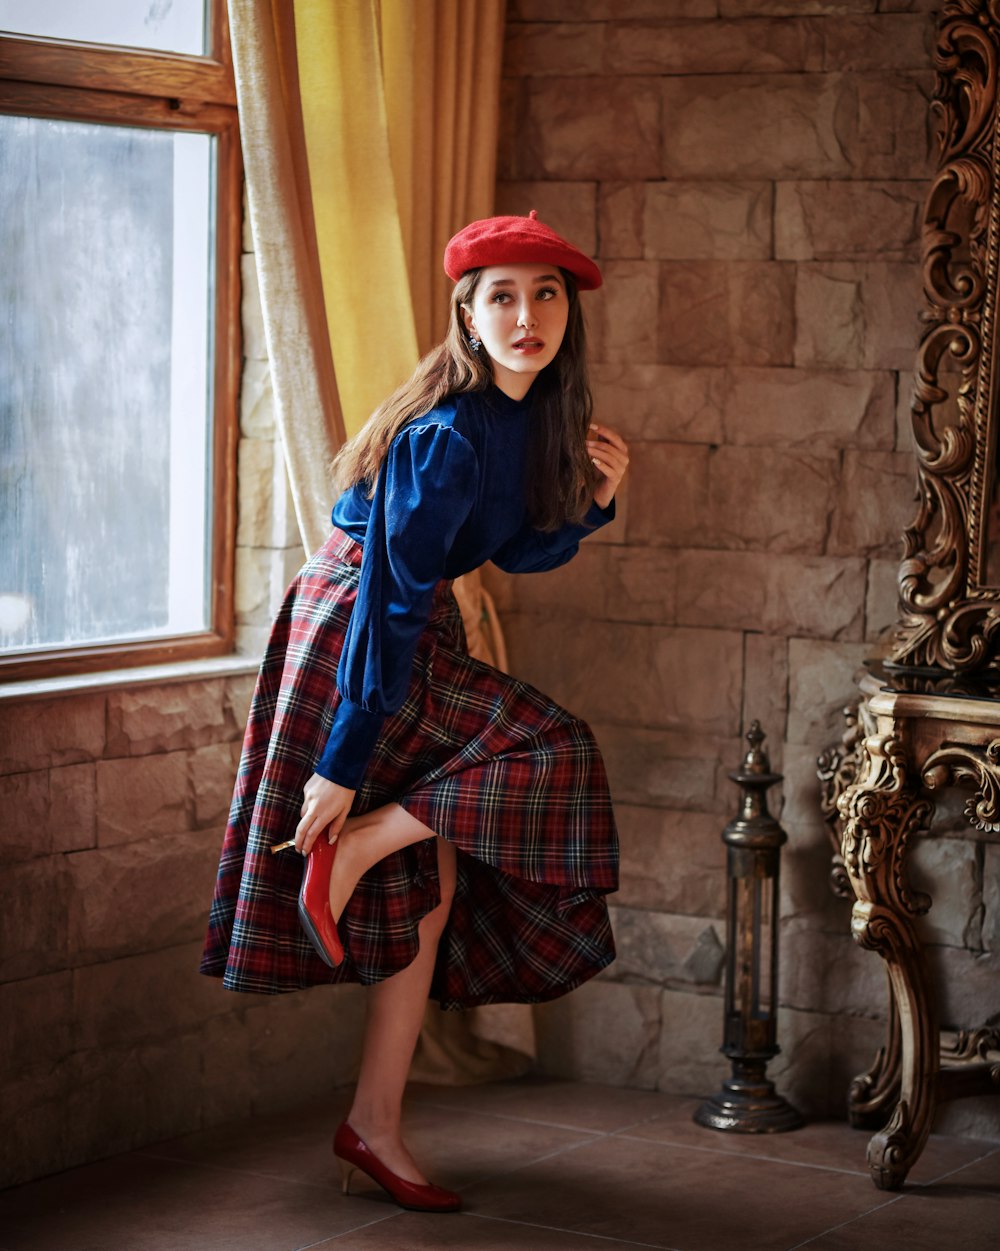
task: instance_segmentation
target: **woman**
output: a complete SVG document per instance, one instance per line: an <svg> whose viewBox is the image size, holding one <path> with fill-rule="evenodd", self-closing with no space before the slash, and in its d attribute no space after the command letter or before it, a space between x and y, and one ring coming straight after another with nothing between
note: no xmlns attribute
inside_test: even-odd
<svg viewBox="0 0 1000 1251"><path fill-rule="evenodd" d="M508 572L552 569L573 557L581 539L614 516L614 493L627 467L627 446L613 430L591 425L578 290L601 285L596 265L532 215L475 221L449 241L444 269L456 283L447 338L338 454L334 468L342 492L333 510L334 532L293 583L274 628L255 692L218 877L202 971L223 978L227 988L272 993L327 982L357 980L371 987L359 1080L352 1106L333 1143L347 1185L354 1167L371 1175L402 1205L419 1210L457 1211L460 1197L428 1183L403 1143L400 1125L402 1094L428 995L453 1008L503 1001L538 1002L563 994L605 967L615 956L603 895L617 887L617 839L602 761L589 729L534 689L468 657L450 581L491 559Z"/></svg>

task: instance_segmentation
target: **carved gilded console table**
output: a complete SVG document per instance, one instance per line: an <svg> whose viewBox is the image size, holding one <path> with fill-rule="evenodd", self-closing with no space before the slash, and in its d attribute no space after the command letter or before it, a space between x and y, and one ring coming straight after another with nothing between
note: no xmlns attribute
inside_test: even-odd
<svg viewBox="0 0 1000 1251"><path fill-rule="evenodd" d="M850 1120L861 1127L886 1122L868 1143L868 1162L875 1184L884 1190L900 1187L923 1148L939 1101L977 1093L1000 1093L1000 1031L986 1028L960 1031L941 1047L937 1010L918 920L931 906L931 898L909 887L906 860L914 835L927 831L933 812L933 794L955 784L971 784L973 792L966 805L966 817L981 831L1000 832L1000 701L969 684L875 671L861 682L863 697L843 744L820 760L826 815L840 836L833 878L835 890L855 895L851 926L855 941L884 958L892 991L888 1038L872 1069L854 1080L849 1097Z"/></svg>

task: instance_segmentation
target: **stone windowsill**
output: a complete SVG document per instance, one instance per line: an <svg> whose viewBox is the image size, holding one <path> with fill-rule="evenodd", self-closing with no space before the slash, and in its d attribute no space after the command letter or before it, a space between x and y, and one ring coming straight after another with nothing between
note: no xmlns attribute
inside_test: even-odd
<svg viewBox="0 0 1000 1251"><path fill-rule="evenodd" d="M23 680L0 685L0 704L32 700L55 699L76 695L205 679L243 676L256 673L260 663L259 656L230 654L225 656L111 670L99 672Z"/></svg>

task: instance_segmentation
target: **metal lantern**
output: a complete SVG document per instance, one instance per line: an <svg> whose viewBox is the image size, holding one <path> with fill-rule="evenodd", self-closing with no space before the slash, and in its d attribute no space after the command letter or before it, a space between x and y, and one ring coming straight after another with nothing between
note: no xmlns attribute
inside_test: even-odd
<svg viewBox="0 0 1000 1251"><path fill-rule="evenodd" d="M727 847L727 953L724 1037L721 1051L731 1060L732 1072L719 1093L701 1104L693 1119L704 1127L746 1133L780 1132L801 1126L801 1114L776 1092L766 1073L767 1062L780 1052L777 1042L779 879L780 850L788 835L768 811L766 793L783 776L771 772L760 723L754 720L746 737L750 747L739 769L728 776L742 788L740 815L727 825L721 836Z"/></svg>

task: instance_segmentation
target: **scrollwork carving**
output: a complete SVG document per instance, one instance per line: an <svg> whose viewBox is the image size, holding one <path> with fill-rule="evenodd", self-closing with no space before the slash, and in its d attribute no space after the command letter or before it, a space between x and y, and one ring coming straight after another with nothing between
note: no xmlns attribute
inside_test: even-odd
<svg viewBox="0 0 1000 1251"><path fill-rule="evenodd" d="M927 757L922 770L922 780L929 790L938 789L952 782L972 782L976 792L965 804L965 815L972 825L984 832L1000 832L1000 738L983 747L947 743Z"/></svg>
<svg viewBox="0 0 1000 1251"><path fill-rule="evenodd" d="M914 1158L914 1141L918 1138L907 1101L902 1098L897 1104L888 1125L870 1140L867 1153L868 1164L873 1179L878 1189L897 1190L903 1183ZM921 1147L927 1136L923 1133Z"/></svg>
<svg viewBox="0 0 1000 1251"><path fill-rule="evenodd" d="M1000 1094L1000 1060L1000 1030L993 1026L984 1026L973 1030L961 1030L949 1041L942 1040L941 1051L942 1070L941 1074L942 1092L945 1097L959 1097L981 1093Z"/></svg>
<svg viewBox="0 0 1000 1251"><path fill-rule="evenodd" d="M853 1127L860 1128L876 1128L884 1125L899 1096L902 1061L902 1036L894 997L890 992L886 1043L878 1051L870 1069L856 1076L851 1083L848 1096L848 1117Z"/></svg>
<svg viewBox="0 0 1000 1251"><path fill-rule="evenodd" d="M975 1030L959 1030L952 1043L942 1044L942 1058L954 1063L975 1063L981 1061L989 1061L992 1053L1000 1052L1000 1029L989 1027L983 1027Z"/></svg>
<svg viewBox="0 0 1000 1251"><path fill-rule="evenodd" d="M1000 167L996 102L1000 40L999 0L945 0L935 52L937 79L932 107L940 150L939 168L926 199L923 227L925 330L919 350L911 411L918 455L918 510L903 536L904 552L898 575L901 612L890 658L900 664L965 672L1000 668L1000 587L980 586L985 512L992 480L993 446L990 431L996 388L992 374L998 263L998 208L994 203ZM946 381L958 379L953 400Z"/></svg>
<svg viewBox="0 0 1000 1251"><path fill-rule="evenodd" d="M923 914L930 908L929 896L909 888L905 875L905 857L911 837L926 828L933 810L931 802L909 783L904 748L897 736L876 734L863 738L859 776L838 800L838 810L842 825L841 854L857 898L875 904L889 904L908 914Z"/></svg>
<svg viewBox="0 0 1000 1251"><path fill-rule="evenodd" d="M854 895L849 876L841 854L841 823L838 808L839 798L856 779L861 765L861 732L859 728L857 706L848 706L843 709L846 727L840 742L824 751L817 759L817 774L820 784L820 807L834 850L829 879L831 889L838 897L852 899Z"/></svg>

